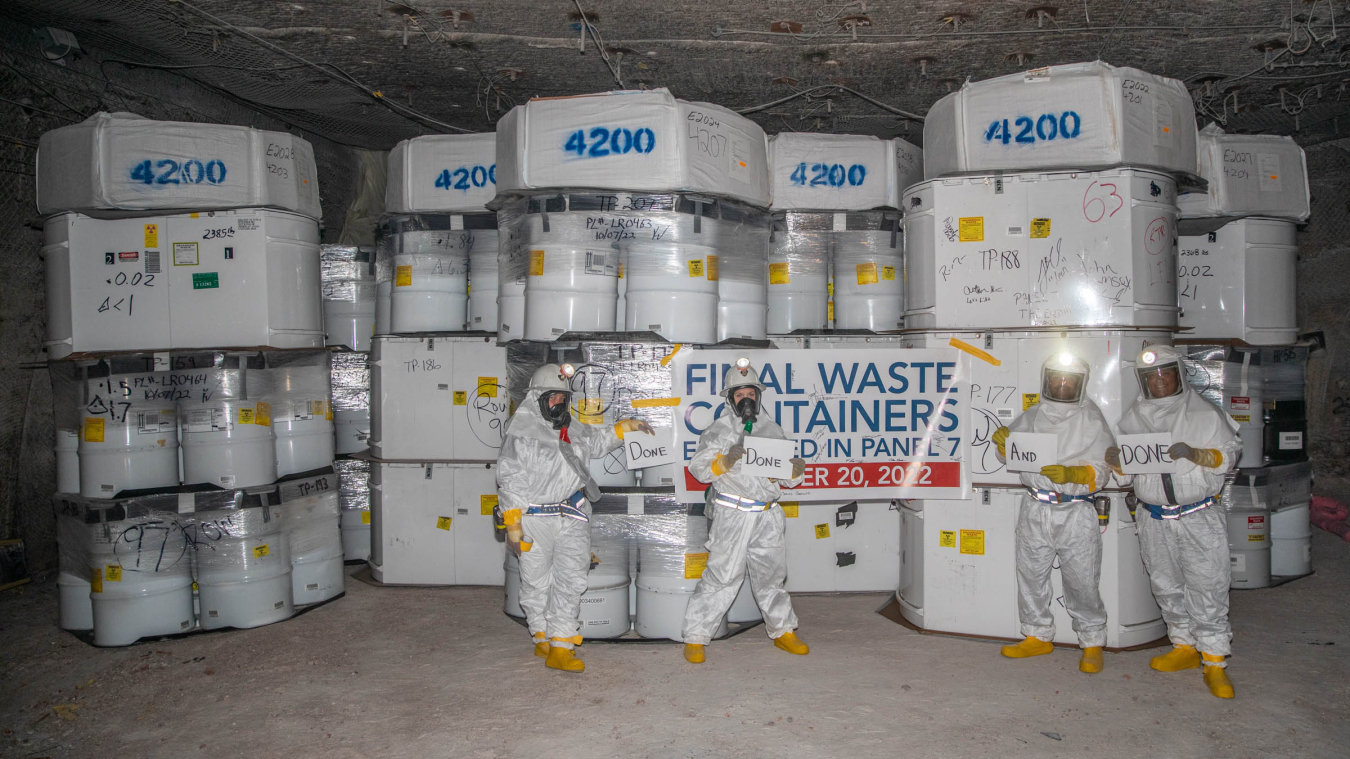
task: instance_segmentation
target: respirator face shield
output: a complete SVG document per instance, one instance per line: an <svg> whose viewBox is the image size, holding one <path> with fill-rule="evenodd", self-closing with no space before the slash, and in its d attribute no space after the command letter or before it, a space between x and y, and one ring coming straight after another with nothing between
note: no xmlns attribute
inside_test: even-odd
<svg viewBox="0 0 1350 759"><path fill-rule="evenodd" d="M759 390L754 387L736 388L731 395L733 409L738 417L744 421L754 420L758 415L760 407Z"/></svg>
<svg viewBox="0 0 1350 759"><path fill-rule="evenodd" d="M554 429L560 429L570 423L570 393L556 390L541 393L538 400L541 414L544 419L552 424Z"/></svg>
<svg viewBox="0 0 1350 759"><path fill-rule="evenodd" d="M1077 403L1082 399L1086 383L1086 375L1079 372L1052 368L1043 369L1042 385L1042 397L1055 402L1068 403Z"/></svg>

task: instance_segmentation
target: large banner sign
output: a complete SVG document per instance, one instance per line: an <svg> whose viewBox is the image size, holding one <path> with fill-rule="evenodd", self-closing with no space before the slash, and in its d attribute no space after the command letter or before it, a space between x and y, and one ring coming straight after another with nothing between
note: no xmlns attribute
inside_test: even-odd
<svg viewBox="0 0 1350 759"><path fill-rule="evenodd" d="M687 350L676 353L671 363L673 395L680 397L675 423L677 462L685 470L676 479L677 496L681 502L702 502L705 486L689 475L687 467L697 448L700 434L719 416L729 412L719 394L725 373L739 357L749 358L767 389L762 412L779 424L807 464L804 482L796 488L784 491L783 501L876 500L898 498L969 498L969 416L966 401L970 397L968 357L957 350L942 349L743 350Z"/></svg>

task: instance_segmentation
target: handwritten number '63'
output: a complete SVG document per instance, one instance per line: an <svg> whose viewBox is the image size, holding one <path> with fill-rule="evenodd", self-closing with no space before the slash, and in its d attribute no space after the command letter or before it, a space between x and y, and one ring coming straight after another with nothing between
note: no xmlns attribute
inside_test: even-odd
<svg viewBox="0 0 1350 759"><path fill-rule="evenodd" d="M1084 194L1082 207L1085 218L1092 223L1096 223L1107 217L1111 217L1123 207L1124 203L1123 198L1116 193L1117 185L1110 183L1099 183L1095 181L1089 185ZM1114 199L1114 208L1109 207L1113 205L1107 199Z"/></svg>

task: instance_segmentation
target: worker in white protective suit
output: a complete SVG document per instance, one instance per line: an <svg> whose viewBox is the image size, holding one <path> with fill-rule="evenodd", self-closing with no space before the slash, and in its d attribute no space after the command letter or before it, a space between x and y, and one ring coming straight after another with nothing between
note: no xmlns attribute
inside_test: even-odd
<svg viewBox="0 0 1350 759"><path fill-rule="evenodd" d="M1203 679L1213 696L1232 699L1235 690L1225 670L1230 649L1231 629L1228 618L1231 571L1225 519L1216 498L1222 490L1225 474L1235 466L1241 446L1235 420L1187 386L1179 353L1169 346L1151 346L1142 351L1135 366L1142 392L1140 400L1121 417L1120 434L1167 433L1173 441L1167 453L1177 467L1172 474L1121 475L1120 450L1113 447L1106 456L1122 484L1132 484L1141 508L1136 511L1141 556L1175 648L1151 660L1150 666L1157 671L1172 672L1203 667Z"/></svg>
<svg viewBox="0 0 1350 759"><path fill-rule="evenodd" d="M1056 438L1056 460L1037 471L1019 473L1026 490L1021 501L1015 533L1015 557L1022 642L1001 648L1004 657L1025 658L1052 653L1055 630L1052 612L1052 567L1058 557L1066 606L1082 650L1079 668L1084 673L1099 673L1104 667L1102 648L1106 641L1107 614L1099 589L1102 554L1101 534L1093 497L1111 478L1104 454L1114 443L1110 428L1099 408L1086 395L1090 369L1082 359L1067 352L1052 356L1043 363L1040 401L1007 426L998 428L993 437L999 461L1006 461L1006 447L1010 432L1053 434Z"/></svg>
<svg viewBox="0 0 1350 759"><path fill-rule="evenodd" d="M697 480L711 485L704 504L711 522L707 544L709 555L706 568L688 604L683 625L684 657L691 663L705 662L705 649L732 604L748 571L752 593L763 615L767 633L778 648L797 655L806 655L810 649L793 633L798 623L785 587L786 574L785 516L778 502L781 486L796 487L804 478L805 460L793 457L790 480L741 474L746 437L786 439L781 427L761 412L765 388L747 358L740 358L725 374L721 395L726 399L720 415L702 434L688 469Z"/></svg>
<svg viewBox="0 0 1350 759"><path fill-rule="evenodd" d="M625 432L636 430L652 432L646 421L623 419L613 426L579 424L570 417L571 379L575 372L571 365L547 364L534 372L522 403L507 423L498 460L497 479L500 515L506 529L508 548L519 557L521 583L520 604L525 613L536 656L545 657L547 667L572 672L582 672L584 664L573 651L581 642L579 616L580 599L586 588L591 558L589 524L592 503L601 493L589 474L588 462L618 447Z"/></svg>

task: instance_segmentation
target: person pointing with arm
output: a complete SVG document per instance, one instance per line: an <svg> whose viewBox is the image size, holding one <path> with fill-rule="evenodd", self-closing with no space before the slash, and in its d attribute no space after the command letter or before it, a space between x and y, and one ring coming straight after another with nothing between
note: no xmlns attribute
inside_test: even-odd
<svg viewBox="0 0 1350 759"><path fill-rule="evenodd" d="M508 421L498 462L497 477L500 516L505 525L508 548L519 557L521 580L520 603L535 643L534 655L546 658L547 667L570 672L584 671L584 663L575 657L574 648L581 644L579 613L581 595L586 591L591 554L589 524L591 505L601 495L585 463L618 447L626 431L653 431L645 421L622 419L612 428L602 425L581 425L570 417L572 365L547 364L534 372L523 402Z"/></svg>
<svg viewBox="0 0 1350 759"><path fill-rule="evenodd" d="M793 457L791 479L778 479L741 473L747 435L764 438L787 439L780 426L762 414L764 386L747 358L740 358L726 373L721 394L726 400L721 414L702 434L688 470L698 481L712 484L706 501L707 515L712 521L707 544L709 552L708 564L687 606L683 630L685 660L695 664L705 661L705 649L736 596L748 570L752 593L764 617L766 631L779 649L805 656L810 649L793 633L798 624L785 584L786 576L785 516L778 502L781 487L797 487L804 478L805 460Z"/></svg>

